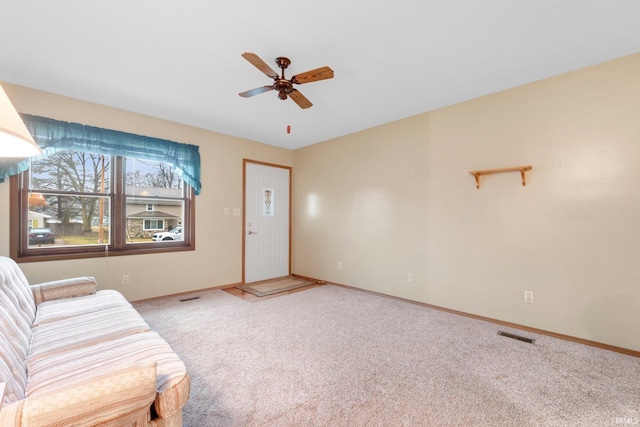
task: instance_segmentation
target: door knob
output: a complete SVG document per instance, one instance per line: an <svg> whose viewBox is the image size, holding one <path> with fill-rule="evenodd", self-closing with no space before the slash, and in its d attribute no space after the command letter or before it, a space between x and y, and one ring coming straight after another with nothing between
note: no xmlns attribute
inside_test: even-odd
<svg viewBox="0 0 640 427"><path fill-rule="evenodd" d="M250 235L255 234L259 234L256 232L252 232L254 231L249 230L248 234Z"/></svg>

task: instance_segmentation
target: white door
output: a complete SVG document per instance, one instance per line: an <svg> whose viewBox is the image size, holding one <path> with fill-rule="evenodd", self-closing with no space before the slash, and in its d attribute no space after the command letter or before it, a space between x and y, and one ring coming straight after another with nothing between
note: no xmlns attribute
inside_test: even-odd
<svg viewBox="0 0 640 427"><path fill-rule="evenodd" d="M248 283L280 277L289 275L290 269L289 263L290 257L290 168L271 166L245 161L245 189L244 264L244 281Z"/></svg>

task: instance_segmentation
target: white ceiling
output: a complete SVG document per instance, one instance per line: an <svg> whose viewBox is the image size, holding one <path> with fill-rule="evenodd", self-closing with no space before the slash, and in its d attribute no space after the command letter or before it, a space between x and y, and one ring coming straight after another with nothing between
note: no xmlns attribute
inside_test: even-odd
<svg viewBox="0 0 640 427"><path fill-rule="evenodd" d="M338 137L353 132L640 51L640 0L326 0L322 1L266 0L225 1L213 0L115 0L105 1L67 0L4 0L0 8L0 80L292 149ZM246 51L256 53L277 71L274 58L287 55L292 61L286 77L326 65L334 70L336 78L296 86L315 106L302 111L292 100L280 101L274 91L246 99L237 93L273 82L239 55Z"/></svg>

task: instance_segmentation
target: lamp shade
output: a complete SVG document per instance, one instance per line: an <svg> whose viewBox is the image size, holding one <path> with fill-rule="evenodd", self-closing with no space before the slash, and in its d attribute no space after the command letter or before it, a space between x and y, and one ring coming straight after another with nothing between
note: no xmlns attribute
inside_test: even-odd
<svg viewBox="0 0 640 427"><path fill-rule="evenodd" d="M0 157L13 157L22 158L34 156L42 153L41 149L33 139L21 118L13 106L1 85L0 86Z"/></svg>

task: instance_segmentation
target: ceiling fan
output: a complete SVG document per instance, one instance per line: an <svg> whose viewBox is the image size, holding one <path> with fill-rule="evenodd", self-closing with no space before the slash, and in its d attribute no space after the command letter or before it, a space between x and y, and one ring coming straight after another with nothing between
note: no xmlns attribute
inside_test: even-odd
<svg viewBox="0 0 640 427"><path fill-rule="evenodd" d="M282 71L281 76L254 53L244 52L242 56L267 76L272 78L274 81L273 85L263 86L247 91L239 93L240 96L247 98L272 90L276 90L280 99L285 100L289 97L301 108L305 109L314 105L296 89L292 86L295 84L303 84L316 81L333 78L334 74L332 69L326 66L305 72L294 76L287 80L284 75L284 70L290 65L291 61L285 57L278 57L275 61L278 66Z"/></svg>

